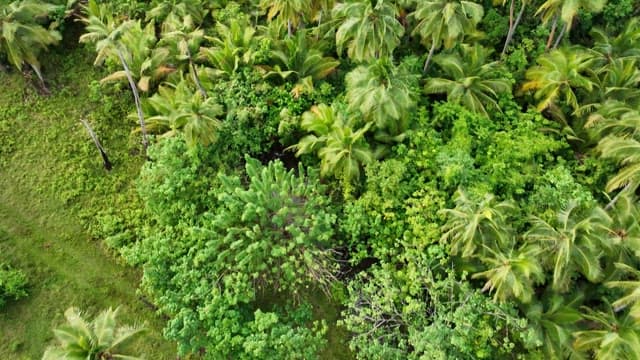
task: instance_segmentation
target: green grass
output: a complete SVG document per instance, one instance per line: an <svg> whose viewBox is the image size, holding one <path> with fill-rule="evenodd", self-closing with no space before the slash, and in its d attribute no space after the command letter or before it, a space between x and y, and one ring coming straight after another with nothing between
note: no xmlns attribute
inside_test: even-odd
<svg viewBox="0 0 640 360"><path fill-rule="evenodd" d="M86 312L88 319L106 307L124 306L120 318L122 323L146 323L148 332L133 348L150 359L175 359L175 346L161 337L163 322L139 298L136 292L140 276L138 271L120 263L89 235L86 227L92 223L92 215L99 209L135 206L137 198L132 184L142 162L140 156L130 155L129 133L133 125L123 115L128 108L127 99L106 99L102 103L88 100L90 82L101 77L91 65L92 53L77 48L49 56L45 64L46 76L51 84L52 96L40 96L30 82L17 73L8 74L0 73L0 238L0 262L7 262L26 272L29 280L29 296L0 310L0 359L39 359L53 337L51 329L63 323L63 313L66 308L76 306ZM99 156L78 120L85 113L94 124L112 158L115 168L110 174L102 169Z"/></svg>

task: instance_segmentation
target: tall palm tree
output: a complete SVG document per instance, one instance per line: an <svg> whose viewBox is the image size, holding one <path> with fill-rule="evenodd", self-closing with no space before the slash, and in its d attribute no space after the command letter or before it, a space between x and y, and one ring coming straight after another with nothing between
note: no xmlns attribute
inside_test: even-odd
<svg viewBox="0 0 640 360"><path fill-rule="evenodd" d="M459 189L456 193L454 199L456 206L451 209L441 210L448 217L442 228L442 236L441 241L449 241L451 255L461 255L464 259L478 254L477 251L478 247L483 248L483 243L490 249L497 249L510 245L511 239L506 220L507 215L514 210L514 205L509 201L497 202L494 195L486 193L483 198L476 201L468 196L463 190Z"/></svg>
<svg viewBox="0 0 640 360"><path fill-rule="evenodd" d="M224 112L222 106L215 102L214 98L205 98L201 93L192 91L188 86L188 82L183 79L176 86L168 83L160 87L156 93L146 101L148 120L151 131L161 133L166 137L173 136L180 132L184 134L187 145L192 148L199 144L206 146L216 141L218 130L222 123L219 119Z"/></svg>
<svg viewBox="0 0 640 360"><path fill-rule="evenodd" d="M86 24L86 33L81 36L79 42L88 42L96 44L97 55L94 64L99 65L103 63L105 59L115 55L120 62L133 94L142 136L143 145L145 150L148 146L148 142L144 116L142 109L138 86L135 82L126 58L129 51L122 43L122 39L129 29L137 25L139 27L141 23L131 20L119 23L113 18L113 15L106 4L98 5L95 0L89 0L85 7L85 11L88 16L82 19Z"/></svg>
<svg viewBox="0 0 640 360"><path fill-rule="evenodd" d="M517 249L512 248L505 252L485 246L486 254L479 258L488 269L482 272L473 274L472 278L487 278L483 291L495 291L494 300L505 302L512 299L516 299L525 304L531 301L534 291L534 285L544 282L544 272L539 262L540 248L535 245L527 244Z"/></svg>
<svg viewBox="0 0 640 360"><path fill-rule="evenodd" d="M579 89L589 92L595 88L594 75L591 67L593 60L593 56L579 48L561 48L542 55L537 60L538 65L527 70L526 75L527 80L522 87L523 91L535 90L534 98L539 101L537 107L540 112L548 108L557 109L559 100L563 100L565 104L576 110L581 106L578 102L579 97L576 93Z"/></svg>
<svg viewBox="0 0 640 360"><path fill-rule="evenodd" d="M417 97L415 89L418 83L418 75L413 72L411 64L406 62L396 66L386 57L368 65L361 65L346 75L346 97L351 110L359 111L363 114L366 121L374 122L379 130L384 130L393 136L402 134L407 126L406 122L411 111L416 105Z"/></svg>
<svg viewBox="0 0 640 360"><path fill-rule="evenodd" d="M627 186L635 191L640 184L640 142L632 137L624 137L611 135L604 138L599 142L598 147L603 158L609 158L614 160L623 167L608 181L606 188L608 192Z"/></svg>
<svg viewBox="0 0 640 360"><path fill-rule="evenodd" d="M125 350L128 344L143 332L144 328L132 326L118 326L116 320L120 308L114 310L110 308L102 312L93 320L89 322L83 318L78 309L70 308L65 311L67 324L53 331L59 347L48 347L43 356L42 360L103 360L112 359L135 360L142 358L126 355Z"/></svg>
<svg viewBox="0 0 640 360"><path fill-rule="evenodd" d="M381 58L390 57L396 47L400 44L400 40L404 32L404 28L398 20L399 11L393 2L389 0L362 0L360 1L341 3L335 6L333 12L336 17L343 19L341 24L336 33L336 41L339 55L346 46L348 57L358 62L369 62Z"/></svg>
<svg viewBox="0 0 640 360"><path fill-rule="evenodd" d="M595 28L591 29L591 35L594 41L592 49L601 66L611 62L617 59L638 59L640 56L640 18L634 17L628 21L624 29L619 34L614 37L609 36L603 29Z"/></svg>
<svg viewBox="0 0 640 360"><path fill-rule="evenodd" d="M310 10L311 6L311 0L262 0L261 5L263 8L268 9L267 18L270 21L275 18L281 19L285 21L287 25L288 37L293 36L294 27L298 27L302 21L304 13Z"/></svg>
<svg viewBox="0 0 640 360"><path fill-rule="evenodd" d="M626 294L611 304L616 312L618 312L628 307L629 307L629 315L638 321L640 321L640 272L635 268L624 263L615 263L616 267L623 272L633 275L636 280L619 280L607 282L605 285L610 288L615 288L625 290Z"/></svg>
<svg viewBox="0 0 640 360"><path fill-rule="evenodd" d="M176 55L177 60L182 61L187 61L193 80L203 97L207 98L207 94L200 80L194 58L194 52L196 55L200 48L200 44L204 41L204 32L201 28L196 28L191 15L187 15L182 18L177 17L171 13L164 21L162 27L162 37L158 44L160 46L166 46L173 50Z"/></svg>
<svg viewBox="0 0 640 360"><path fill-rule="evenodd" d="M543 352L551 359L561 358L566 359L572 355L571 343L572 339L572 332L575 331L577 323L581 320L581 314L576 308L583 299L584 294L577 292L568 297L564 297L556 293L544 294L539 301L534 301L525 308L525 313L530 327L534 332L541 343Z"/></svg>
<svg viewBox="0 0 640 360"><path fill-rule="evenodd" d="M577 202L571 201L566 208L558 212L555 226L536 216L531 218L531 229L524 235L527 240L540 245L548 255L548 266L553 269L553 275L552 288L557 291L566 291L569 287L572 275L578 271L590 281L595 282L601 279L602 271L600 260L604 248L609 246L607 234L609 231L608 226L612 221L603 209L596 207L583 216Z"/></svg>
<svg viewBox="0 0 640 360"><path fill-rule="evenodd" d="M311 40L307 35L307 31L299 31L293 36L276 43L275 49L271 52L272 58L276 63L266 75L267 77L274 76L278 76L284 79L292 78L296 82L296 86L293 91L294 95L299 95L304 85L308 83L313 88L313 82L325 78L339 66L340 62L332 57L324 56L323 45L321 42Z"/></svg>
<svg viewBox="0 0 640 360"><path fill-rule="evenodd" d="M413 35L420 35L424 43L429 45L430 49L423 68L424 73L428 70L430 62L435 50L443 46L446 49L452 48L456 42L460 41L466 36L472 35L476 30L476 26L481 20L484 15L484 10L481 4L476 3L472 1L456 0L427 0L423 1L419 1L416 10L412 15L418 22L413 32Z"/></svg>
<svg viewBox="0 0 640 360"><path fill-rule="evenodd" d="M545 26L551 21L551 31L545 48L549 49L553 43L556 48L563 35L571 29L573 22L579 11L592 12L597 12L601 11L606 3L606 0L545 0L536 11L536 15L540 15ZM563 27L554 44L554 38L557 27L559 21L562 21Z"/></svg>
<svg viewBox="0 0 640 360"><path fill-rule="evenodd" d="M195 27L200 26L209 12L210 0L153 0L151 7L146 13L146 20L148 21L153 20L158 23L164 23L168 17L183 18L188 17L192 19Z"/></svg>
<svg viewBox="0 0 640 360"><path fill-rule="evenodd" d="M359 180L362 167L374 161L373 153L369 148L364 137L365 133L370 129L371 123L358 128L354 117L347 118L344 109L337 103L331 106L321 104L313 107L302 115L301 127L310 134L301 139L299 143L287 149L296 149L296 156L309 153L316 153L321 161L320 169L323 176L332 175L336 178L348 183Z"/></svg>
<svg viewBox="0 0 640 360"><path fill-rule="evenodd" d="M511 92L511 82L499 72L504 68L498 61L487 62L490 51L477 44L473 46L463 45L460 52L449 54L440 54L433 59L442 70L443 77L434 77L427 79L425 90L426 94L446 93L448 102L460 103L470 110L489 117L489 110L501 111L497 101L498 94Z"/></svg>
<svg viewBox="0 0 640 360"><path fill-rule="evenodd" d="M44 90L47 91L40 67L39 57L42 51L46 50L49 46L57 44L61 39L60 33L52 29L48 29L39 22L53 11L57 10L57 6L35 0L26 0L13 2L7 5L0 5L0 53L6 54L8 61L19 70L22 70L24 64L28 64L35 72Z"/></svg>
<svg viewBox="0 0 640 360"><path fill-rule="evenodd" d="M595 360L640 359L640 321L626 313L616 316L612 307L608 303L604 311L596 311L585 307L585 312L582 316L585 320L589 322L589 330L578 331L574 333L575 339L574 348L579 351L591 352Z"/></svg>
<svg viewBox="0 0 640 360"><path fill-rule="evenodd" d="M256 35L256 29L242 19L234 19L229 20L229 24L225 24L221 22L216 23L216 31L217 35L211 37L205 36L205 38L212 42L213 47L201 47L199 57L205 59L214 69L205 69L205 77L214 78L221 76L230 76L238 70L243 65L250 66L254 64L255 49L257 45L258 39Z"/></svg>

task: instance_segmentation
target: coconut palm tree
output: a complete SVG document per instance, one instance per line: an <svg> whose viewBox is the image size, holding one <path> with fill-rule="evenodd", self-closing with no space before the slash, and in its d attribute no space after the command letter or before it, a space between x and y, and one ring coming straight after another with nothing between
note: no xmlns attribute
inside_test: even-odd
<svg viewBox="0 0 640 360"><path fill-rule="evenodd" d="M257 45L258 39L256 35L256 29L242 19L231 19L228 25L221 22L216 23L216 30L217 36L210 37L206 36L204 37L213 43L213 47L205 47L201 48L199 57L206 60L215 69L204 69L204 78L215 78L221 76L229 77L234 73L242 66L250 66L254 64L255 49Z"/></svg>
<svg viewBox="0 0 640 360"><path fill-rule="evenodd" d="M293 35L294 26L296 29L302 22L305 13L311 9L311 0L262 0L261 5L264 9L268 9L267 18L270 21L275 18L283 20L287 25L288 37L294 36Z"/></svg>
<svg viewBox="0 0 640 360"><path fill-rule="evenodd" d="M497 202L495 196L488 193L481 199L475 200L469 197L465 191L458 189L454 195L455 208L441 210L447 219L441 230L443 234L441 241L450 243L450 251L452 255L459 255L466 258L478 255L477 249L497 249L506 247L511 241L510 232L506 222L507 215L514 210L514 205L509 201Z"/></svg>
<svg viewBox="0 0 640 360"><path fill-rule="evenodd" d="M610 244L607 235L611 219L603 209L596 207L585 215L581 214L577 201L571 201L565 208L557 213L557 220L553 225L535 216L531 218L531 228L525 235L525 239L533 243L539 244L548 256L548 266L553 269L552 288L557 291L566 291L569 287L572 276L577 272L583 275L591 282L599 281L603 275L600 263L600 259L605 248L609 248Z"/></svg>
<svg viewBox="0 0 640 360"><path fill-rule="evenodd" d="M503 76L503 66L497 61L487 62L490 52L485 48L477 44L473 46L463 45L460 52L449 54L439 54L433 60L442 70L441 77L434 77L427 79L425 90L426 94L446 93L448 102L460 103L470 110L489 117L489 110L501 111L497 101L499 94L511 92L511 81Z"/></svg>
<svg viewBox="0 0 640 360"><path fill-rule="evenodd" d="M577 91L582 90L589 92L593 90L596 85L592 79L596 77L591 68L593 56L579 48L561 48L542 55L537 60L538 65L527 70L526 75L527 80L522 87L523 91L535 90L534 98L539 101L537 107L539 111L549 108L556 111L560 105L559 99L576 111L579 107Z"/></svg>
<svg viewBox="0 0 640 360"><path fill-rule="evenodd" d="M6 5L0 5L0 52L6 55L9 62L19 70L23 69L23 64L28 64L36 74L44 90L47 91L41 71L39 57L49 46L57 44L61 39L60 33L55 30L44 27L40 21L48 16L52 11L56 10L57 6L34 0L26 0L13 2Z"/></svg>
<svg viewBox="0 0 640 360"><path fill-rule="evenodd" d="M625 295L624 295L611 304L616 312L618 312L628 307L629 309L629 315L638 321L640 321L640 272L635 268L624 263L615 263L616 268L627 274L633 275L636 280L624 280L610 281L604 284L610 288L615 288L625 290Z"/></svg>
<svg viewBox="0 0 640 360"><path fill-rule="evenodd" d="M110 308L102 312L93 320L89 322L83 318L79 310L75 308L70 308L65 311L67 324L53 331L59 347L48 347L43 356L42 360L69 360L73 359L84 360L103 360L112 359L135 360L142 358L126 355L125 349L127 345L144 331L142 327L130 326L118 326L116 320L120 308L114 310Z"/></svg>
<svg viewBox="0 0 640 360"><path fill-rule="evenodd" d="M339 56L346 46L349 58L357 62L370 62L377 59L390 57L396 47L400 44L400 40L404 32L404 28L398 20L399 11L393 2L389 0L362 0L360 1L340 3L333 10L334 16L343 20L336 33L336 42Z"/></svg>
<svg viewBox="0 0 640 360"><path fill-rule="evenodd" d="M602 66L618 59L638 59L640 56L640 19L636 17L630 19L623 30L617 36L613 37L609 36L603 29L595 28L591 29L591 35L594 41L594 44L591 49L598 60L598 65Z"/></svg>
<svg viewBox="0 0 640 360"><path fill-rule="evenodd" d="M599 142L598 147L602 157L611 159L617 162L622 167L608 182L605 190L609 192L626 186L634 190L640 185L640 142L634 138L630 137L624 137L611 135L604 138Z"/></svg>
<svg viewBox="0 0 640 360"><path fill-rule="evenodd" d="M530 327L542 345L542 350L550 359L561 358L566 359L573 355L571 347L572 334L576 329L577 324L581 319L581 314L576 308L582 301L584 296L581 292L577 292L568 297L564 297L556 293L545 293L539 301L535 301L529 304L524 311Z"/></svg>
<svg viewBox="0 0 640 360"><path fill-rule="evenodd" d="M299 95L307 83L313 89L313 82L325 78L339 66L340 62L332 57L324 56L323 45L321 42L312 41L307 35L307 31L299 31L293 36L278 42L271 54L275 64L273 67L268 67L269 70L265 76L268 77L275 76L285 79L291 79L295 81L296 85L293 90L294 95Z"/></svg>
<svg viewBox="0 0 640 360"><path fill-rule="evenodd" d="M153 20L158 23L163 23L168 17L183 18L188 17L192 20L195 27L200 26L209 12L210 0L153 0L150 10L146 11L146 21Z"/></svg>
<svg viewBox="0 0 640 360"><path fill-rule="evenodd" d="M346 75L346 95L349 107L353 111L359 111L363 114L366 121L374 122L379 130L385 130L392 136L401 134L406 129L408 116L416 104L417 98L416 89L419 76L413 72L411 64L407 61L396 66L387 58L383 58L368 65L361 65Z"/></svg>
<svg viewBox="0 0 640 360"><path fill-rule="evenodd" d="M370 129L371 122L359 128L354 117L347 117L341 105L337 103L331 106L323 104L315 106L303 114L300 127L311 134L301 139L299 143L287 149L296 149L296 156L316 152L321 161L320 169L322 176L332 175L348 184L353 181L359 180L362 168L374 160L373 152L369 148L364 137L365 133Z"/></svg>
<svg viewBox="0 0 640 360"><path fill-rule="evenodd" d="M595 311L589 308L584 307L585 313L582 314L583 319L589 323L589 330L578 331L574 333L575 340L573 345L576 350L591 353L594 359L599 360L640 359L640 321L626 313L617 316L614 311L611 305L607 304L604 311Z"/></svg>
<svg viewBox="0 0 640 360"><path fill-rule="evenodd" d="M133 94L142 136L143 145L145 150L148 146L148 142L144 116L143 113L137 84L133 77L128 63L126 59L130 51L122 44L122 39L126 34L129 29L135 26L140 27L140 22L131 20L120 23L116 22L110 10L106 4L98 5L95 0L89 0L84 9L88 16L82 19L86 26L86 33L81 36L79 42L86 42L95 43L97 54L94 64L101 65L107 57L116 56L123 68L124 74L128 81Z"/></svg>
<svg viewBox="0 0 640 360"><path fill-rule="evenodd" d="M430 46L429 52L423 68L424 73L428 70L429 65L435 50L443 46L446 50L452 48L456 42L460 41L466 36L472 35L476 30L476 26L481 20L484 15L484 10L482 5L471 1L457 0L426 0L424 1L419 1L416 10L411 14L418 22L413 31L413 35L420 35L424 43Z"/></svg>
<svg viewBox="0 0 640 360"><path fill-rule="evenodd" d="M531 301L534 291L534 285L541 284L544 280L544 272L539 262L541 250L538 246L530 244L525 244L516 250L512 245L508 251L503 252L498 249L495 250L488 246L484 246L486 253L479 258L488 270L474 274L471 278L483 278L487 279L482 291L487 291L494 292L494 300L504 302L514 299L516 299L525 304Z"/></svg>
<svg viewBox="0 0 640 360"><path fill-rule="evenodd" d="M145 107L148 117L150 131L160 133L165 137L173 136L180 132L184 134L187 145L192 148L199 144L206 146L216 141L218 130L222 124L219 118L224 112L222 106L215 102L213 98L205 98L201 93L192 91L188 86L188 82L183 79L176 85L167 83L159 88L157 93L148 99Z"/></svg>
<svg viewBox="0 0 640 360"><path fill-rule="evenodd" d="M204 32L201 28L196 28L191 15L187 15L181 19L171 13L164 21L162 27L162 37L158 44L160 46L165 46L171 49L178 61L187 61L193 80L203 97L206 98L207 94L199 78L198 71L194 59L194 54L198 53L201 44L204 40Z"/></svg>
<svg viewBox="0 0 640 360"><path fill-rule="evenodd" d="M545 0L539 7L535 14L541 16L544 25L551 23L551 29L546 46L548 50L553 43L554 49L558 45L564 34L570 30L575 19L579 11L592 12L597 12L601 11L606 3L606 0ZM559 20L562 21L563 27L555 42L553 42Z"/></svg>

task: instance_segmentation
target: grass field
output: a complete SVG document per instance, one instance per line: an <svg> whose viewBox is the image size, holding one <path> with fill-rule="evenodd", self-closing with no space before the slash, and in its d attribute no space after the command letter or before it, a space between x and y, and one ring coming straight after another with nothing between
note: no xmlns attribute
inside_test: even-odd
<svg viewBox="0 0 640 360"><path fill-rule="evenodd" d="M44 69L51 84L52 96L41 96L20 73L0 74L0 262L7 262L26 272L30 284L28 297L17 302L11 302L0 313L0 359L39 359L53 336L51 329L64 321L63 311L70 306L78 306L90 317L102 309L122 305L121 323L145 323L149 331L134 347L149 359L175 359L175 346L161 338L162 321L139 298L136 292L139 282L139 274L136 270L118 263L115 256L108 254L98 242L90 238L81 218L87 218L97 208L130 201L134 198L133 181L142 161L139 156L129 154L129 134L131 127L127 119L113 119L107 124L96 124L97 131L104 135L105 146L111 153L115 168L109 175L103 170L97 153L78 120L93 108L105 104L91 104L87 99L90 82L100 76L91 64L91 54L78 47L66 55L52 54Z"/></svg>

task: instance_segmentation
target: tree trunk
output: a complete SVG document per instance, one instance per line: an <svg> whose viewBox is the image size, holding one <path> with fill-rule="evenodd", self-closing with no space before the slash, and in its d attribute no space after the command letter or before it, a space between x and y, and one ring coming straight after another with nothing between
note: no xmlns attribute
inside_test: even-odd
<svg viewBox="0 0 640 360"><path fill-rule="evenodd" d="M564 24L564 25L555 42L553 46L553 49L556 49L562 39L565 34L565 33L568 28L568 24Z"/></svg>
<svg viewBox="0 0 640 360"><path fill-rule="evenodd" d="M34 64L29 64L36 74L40 82L42 89L47 95L51 93L50 92L45 83L44 79L38 66L32 65Z"/></svg>
<svg viewBox="0 0 640 360"><path fill-rule="evenodd" d="M287 25L288 31L288 36L291 37L293 36L293 27L292 22L289 18Z"/></svg>
<svg viewBox="0 0 640 360"><path fill-rule="evenodd" d="M558 19L560 14L557 14L554 19L549 37L547 41L546 48L544 49L548 50L551 47L554 37L557 26Z"/></svg>
<svg viewBox="0 0 640 360"><path fill-rule="evenodd" d="M515 5L516 0L512 0L510 11L510 26L506 40L502 51L502 55L506 54L508 46L512 40L515 33L515 31L521 20L526 7L526 2L523 0L520 10L515 20L516 21L511 22Z"/></svg>
<svg viewBox="0 0 640 360"><path fill-rule="evenodd" d="M137 86L131 74L130 70L124 57L121 51L118 48L117 54L121 62L124 69L131 89L133 93L135 103L141 129L143 145L146 154L148 146L146 127L140 99Z"/></svg>
<svg viewBox="0 0 640 360"><path fill-rule="evenodd" d="M436 43L437 42L433 41L429 52L423 68L423 72L426 73L428 69L430 62L436 47Z"/></svg>
<svg viewBox="0 0 640 360"><path fill-rule="evenodd" d="M199 91L202 95L205 100L208 97L206 92L201 82L200 81L196 66L194 62L193 61L191 53L189 49L187 47L187 55L189 59L189 64L191 68L193 76L193 79Z"/></svg>
<svg viewBox="0 0 640 360"><path fill-rule="evenodd" d="M105 150L104 149L101 145L95 133L86 119L80 119L81 123L84 125L93 141L98 150L99 151L102 158L103 163L103 167L108 171L112 170L112 165L108 158L108 157Z"/></svg>

